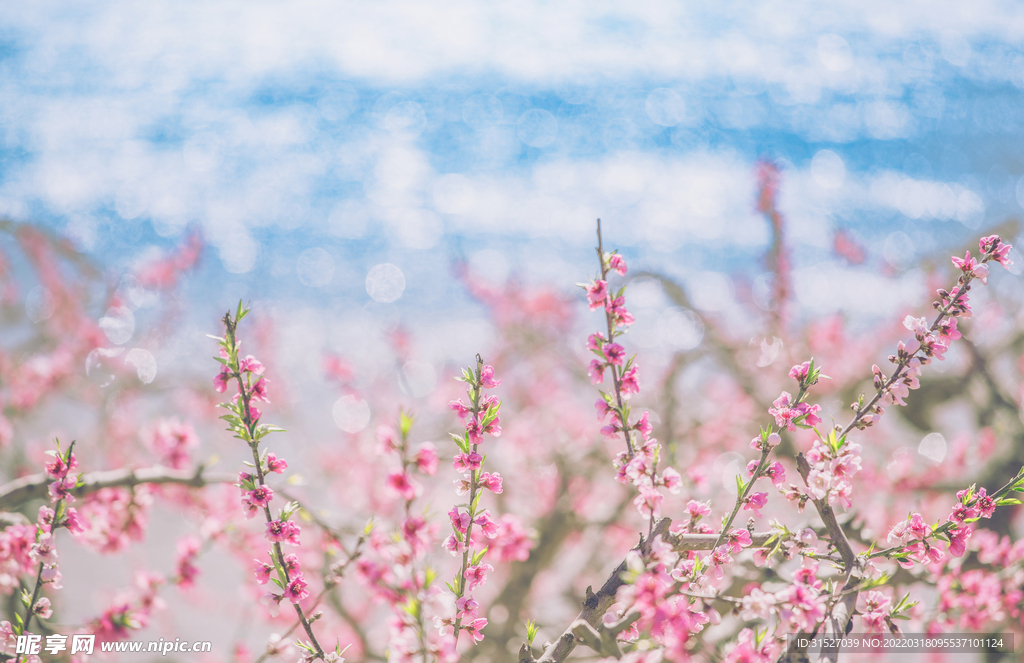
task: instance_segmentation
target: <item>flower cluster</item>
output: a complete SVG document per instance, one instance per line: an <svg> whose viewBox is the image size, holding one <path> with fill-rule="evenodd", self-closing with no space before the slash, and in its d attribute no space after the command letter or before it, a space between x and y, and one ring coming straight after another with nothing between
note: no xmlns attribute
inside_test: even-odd
<svg viewBox="0 0 1024 663"><path fill-rule="evenodd" d="M888 535L888 543L898 542L894 550L881 551L896 560L903 568L912 568L915 563L927 564L940 562L945 554L936 546L934 539L947 541L949 553L955 557L962 557L967 549L967 544L973 532L971 524L982 518L991 518L998 506L1022 504L1020 500L1003 496L1010 491L1024 492L1024 466L1015 478L994 494L989 496L985 488L977 488L973 485L957 493L958 500L943 524L929 525L920 513L913 512L903 521L892 527Z"/></svg>
<svg viewBox="0 0 1024 663"><path fill-rule="evenodd" d="M872 366L876 396L865 405L862 398L851 406L856 413L853 426L863 429L875 424L881 417L885 408L894 404L903 406L910 390L918 388L921 367L930 363L933 358L943 360L950 343L962 337L957 327L957 320L970 318L973 314L968 299L972 281L977 279L986 285L989 272L986 262L995 261L1007 268L1012 262L1007 255L1012 246L1003 242L997 234L980 239L979 246L982 254L980 261L973 258L968 250L964 258L952 257L952 263L961 273L956 286L950 290L938 289L939 300L933 302L933 306L939 313L935 321L929 326L926 318L907 315L903 323L906 328L914 333L914 340L908 343L899 342L896 354L887 359L897 367L889 378L878 366Z"/></svg>
<svg viewBox="0 0 1024 663"><path fill-rule="evenodd" d="M434 582L437 573L424 563L425 552L436 542L436 526L421 515L414 514L412 508L420 487L413 474L434 475L438 467L437 451L432 443L426 442L413 449L409 439L413 418L405 412L400 412L397 431L389 426L380 426L377 431L378 447L383 454L398 456L399 466L389 473L387 487L403 501L402 521L394 532L386 536L374 531L370 539L371 548L378 559L362 559L357 565L360 576L376 595L391 606L392 614L389 623L389 659L401 663L428 660L450 663L458 659L453 639L438 636L436 632L426 626L429 615L443 611L443 594Z"/></svg>
<svg viewBox="0 0 1024 663"><path fill-rule="evenodd" d="M254 558L256 579L261 584L272 582L276 589L270 589L260 599L272 615L276 615L282 602L287 601L292 604L309 641L300 645L306 652L305 659L323 659L326 655L314 635L311 624L300 603L310 595L309 586L301 570L297 555L284 555L282 543L298 547L301 527L290 519L300 509L296 502L286 503L274 516L270 505L275 493L265 482L270 473L284 473L288 463L267 450L260 451L261 442L271 433L281 431L278 427L259 423L262 415L254 402L269 403L264 365L252 355L240 357L240 342L236 337L237 326L249 311L240 302L234 318L229 312L224 319L226 335L218 339L221 369L213 381L219 393L225 392L230 381L237 382L238 393L232 401L220 405L231 413L222 417L237 437L248 444L254 462L245 464L254 471L240 471L237 484L246 516L251 518L261 511L265 519L265 538L272 545L268 554L269 562Z"/></svg>
<svg viewBox="0 0 1024 663"><path fill-rule="evenodd" d="M482 471L486 457L478 452L485 433L497 438L501 433L499 418L500 402L495 395L485 395L483 389L492 389L500 385L492 366L486 365L477 355L477 367L464 369L460 380L468 384L468 405L459 399L448 404L465 424L464 433L451 435L459 450L452 464L462 477L456 480L456 493L468 496L468 501L453 507L448 513L453 531L444 542L444 548L454 555L462 554L462 563L458 574L448 586L455 596L456 612L454 617L438 618L437 625L443 636L450 626L454 631L454 641L457 645L460 632L465 629L475 643L483 639L482 631L488 620L479 616L479 605L469 594L486 582L488 573L494 570L492 565L483 562L487 547L477 550L473 534L474 525L487 539L494 539L498 533L497 524L486 509L479 509L479 501L485 489L499 495L503 490L501 474Z"/></svg>
<svg viewBox="0 0 1024 663"><path fill-rule="evenodd" d="M11 653L7 647L18 636L27 634L33 618L48 619L53 615L50 599L41 595L42 588L48 584L52 589L62 589L55 535L58 528L67 528L72 534L81 534L85 528L75 508L67 505L76 499L71 492L79 485L80 477L71 473L78 467L73 441L66 452L62 451L58 440L56 449L48 452L52 459L45 464L47 478L52 479L47 489L53 506L40 506L36 526L15 526L8 529L0 540L0 559L4 560L4 575L12 571L16 573L2 584L16 588L20 573L35 570L35 582L31 593L24 591L20 593L20 603L25 615L15 612L13 624L6 620L0 623L0 652ZM31 661L38 661L38 657L30 656Z"/></svg>
<svg viewBox="0 0 1024 663"><path fill-rule="evenodd" d="M596 403L599 418L604 424L600 431L607 437L614 437L621 433L626 440L626 450L618 454L614 463L617 471L616 478L621 483L634 485L639 491L633 502L642 515L652 521L659 517L664 497L660 489L664 488L677 495L682 487L682 476L670 466L659 473L658 468L661 445L651 436L653 429L648 412L644 412L635 423L631 423L631 410L627 402L629 398L640 392L639 369L635 362L635 355L627 359L624 347L615 341L635 319L625 308L624 286L613 295L608 289L607 280L612 271L624 276L628 270L625 260L615 252L605 252L599 245L600 277L584 286L591 311L603 307L608 336L600 332L589 335L587 347L598 358L592 360L588 371L594 384L603 383L606 370L610 370L613 389L609 392L601 391L601 398Z"/></svg>
<svg viewBox="0 0 1024 663"><path fill-rule="evenodd" d="M862 446L847 441L846 436L834 429L826 435L821 435L813 441L811 449L804 455L809 468L805 478L806 490L792 484L783 493L789 500L798 502L802 506L808 498L824 501L833 506L841 505L846 509L851 508L851 498L853 490L852 477L861 470L862 460L860 454Z"/></svg>

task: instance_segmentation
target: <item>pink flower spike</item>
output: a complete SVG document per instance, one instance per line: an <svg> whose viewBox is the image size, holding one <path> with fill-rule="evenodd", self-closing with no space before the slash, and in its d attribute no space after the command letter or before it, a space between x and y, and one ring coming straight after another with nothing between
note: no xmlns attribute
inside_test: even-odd
<svg viewBox="0 0 1024 663"><path fill-rule="evenodd" d="M481 386L488 389L495 388L501 384L501 380L495 380L494 377L495 369L489 365L484 365L481 370Z"/></svg>

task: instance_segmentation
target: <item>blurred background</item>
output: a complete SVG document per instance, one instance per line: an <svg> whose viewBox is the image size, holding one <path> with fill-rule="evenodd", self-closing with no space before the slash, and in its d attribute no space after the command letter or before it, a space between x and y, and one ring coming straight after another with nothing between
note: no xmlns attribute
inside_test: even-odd
<svg viewBox="0 0 1024 663"><path fill-rule="evenodd" d="M19 435L38 443L56 431L73 438L83 420L102 429L126 411L139 420L213 405L185 393L209 391L211 341L223 312L244 297L263 323L254 346L273 350L276 402L297 423L283 449L316 464L303 445L314 438L355 439L397 412L398 399L429 412L425 437L442 440L449 374L475 355L528 356L537 346L516 346L524 322L546 328L559 361L580 373L586 335L602 323L586 313L575 285L595 274L595 219L602 218L606 246L618 248L638 275L629 294L638 322L627 339L659 377L660 438L708 423L672 414L683 393L700 392L710 375L728 374L761 412L805 342L832 332L795 332L809 320L840 320L848 340L817 351L842 361L837 377L862 379L905 313L925 314L935 275L949 277L948 256L996 229L1018 247L1024 244L1017 218L1024 203L1024 10L1013 2L841 3L661 3L153 2L7 3L0 7L0 207L4 277L20 289L6 298L0 340L9 355L26 357L76 330L52 326L72 300L99 329L93 343L73 348L65 373L100 395L100 415L58 400L19 420L8 394L5 405ZM1021 448L1019 397L1009 395L997 415L944 408L910 414L909 443L895 442L880 467L904 457L923 473L946 456L946 438L1000 422ZM992 291L1005 306L979 345L999 355L1009 384L1020 349L1021 252L1013 250L1011 273L993 278ZM91 581L128 577L118 560L84 553L66 571L71 621L95 612ZM736 449L693 460L728 489L747 445L740 434ZM950 379L931 398L956 399L979 362L951 350ZM760 162L778 168L777 219L758 210ZM216 639L216 605L205 613L177 610L177 630ZM181 523L152 534L145 563L168 565ZM202 458L233 456L215 423L202 425ZM204 568L234 588L249 574L211 557ZM35 456L16 444L6 457L11 467L34 471ZM825 412L840 414L857 386L844 384ZM44 243L60 256L60 279L39 256ZM382 383L396 396L380 405L367 395ZM261 647L259 635L240 625L233 637ZM590 560L587 578L601 577L604 560ZM510 625L498 646L518 646ZM231 622L245 625L249 612L239 607ZM882 329L873 346L857 334Z"/></svg>

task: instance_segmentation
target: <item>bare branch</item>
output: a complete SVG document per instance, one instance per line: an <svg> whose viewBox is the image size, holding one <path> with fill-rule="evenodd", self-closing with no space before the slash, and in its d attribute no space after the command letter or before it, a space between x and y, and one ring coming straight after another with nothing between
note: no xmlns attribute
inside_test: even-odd
<svg viewBox="0 0 1024 663"><path fill-rule="evenodd" d="M175 484L196 487L224 483L234 483L238 478L231 474L206 472L204 465L200 465L194 470L174 470L159 466L137 469L124 469L86 473L81 478L82 483L71 492L78 497L109 487L128 487L146 484ZM25 476L0 487L0 510L9 510L20 506L32 500L47 498L48 486L52 481L45 473Z"/></svg>

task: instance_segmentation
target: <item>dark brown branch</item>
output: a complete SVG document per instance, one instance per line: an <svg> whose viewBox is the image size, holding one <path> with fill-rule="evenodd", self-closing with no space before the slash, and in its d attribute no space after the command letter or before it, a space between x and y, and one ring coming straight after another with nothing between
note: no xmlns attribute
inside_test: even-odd
<svg viewBox="0 0 1024 663"><path fill-rule="evenodd" d="M229 474L207 472L202 465L193 470L174 470L159 466L137 469L124 469L86 473L81 477L83 483L70 492L78 497L109 487L130 487L145 484L174 484L196 487L222 483L234 483L238 477ZM0 487L0 510L10 510L35 499L43 499L47 497L49 484L53 481L45 473L24 476Z"/></svg>

